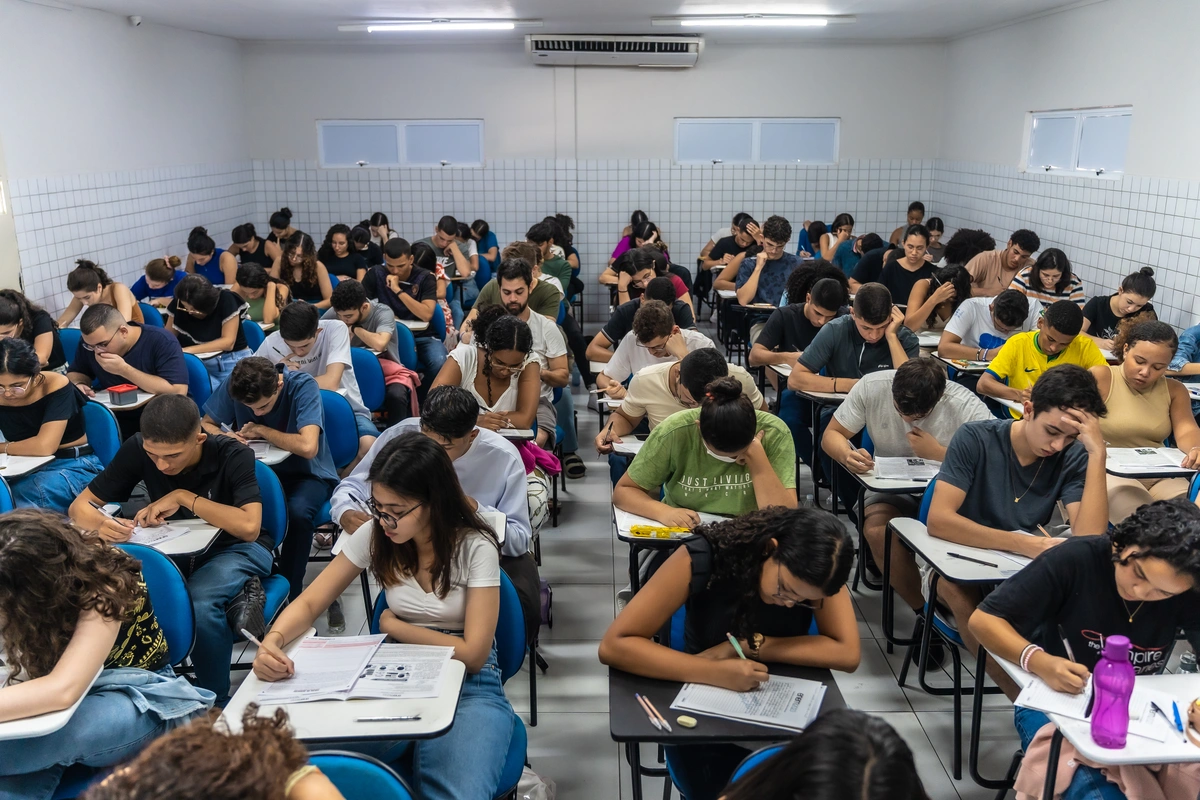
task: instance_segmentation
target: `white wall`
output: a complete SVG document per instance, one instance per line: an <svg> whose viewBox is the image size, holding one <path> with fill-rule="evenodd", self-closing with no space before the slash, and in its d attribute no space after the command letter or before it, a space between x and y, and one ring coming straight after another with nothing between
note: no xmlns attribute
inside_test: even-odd
<svg viewBox="0 0 1200 800"><path fill-rule="evenodd" d="M1189 146L1190 138L1200 126L1200 63L1195 54L1194 31L1200 27L1200 4L1192 0L1109 0L950 42L943 83L946 100L940 159L1016 166L1020 162L1026 111L1131 104L1135 107L1126 173L1133 175L1189 179L1200 178L1200 149Z"/></svg>

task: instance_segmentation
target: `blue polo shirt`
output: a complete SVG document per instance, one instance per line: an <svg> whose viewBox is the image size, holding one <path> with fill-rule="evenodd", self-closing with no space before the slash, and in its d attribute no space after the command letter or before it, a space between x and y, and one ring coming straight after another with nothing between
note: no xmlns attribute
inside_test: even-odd
<svg viewBox="0 0 1200 800"><path fill-rule="evenodd" d="M175 270L173 278L164 286L158 289L151 288L148 284L144 275L132 284L131 291L135 298L140 301L150 298L173 297L175 286L188 274L182 270Z"/></svg>
<svg viewBox="0 0 1200 800"><path fill-rule="evenodd" d="M336 483L338 478L324 429L324 416L319 386L314 378L307 373L290 370L284 373L284 382L279 391L280 396L271 410L262 416L255 415L249 407L233 399L229 393L229 378L214 392L204 406L204 413L215 421L239 429L247 423L252 422L289 434L296 434L305 426L316 425L320 429L318 451L313 459L305 459L293 454L273 468L281 476L314 477Z"/></svg>
<svg viewBox="0 0 1200 800"><path fill-rule="evenodd" d="M128 327L141 329L140 338L123 357L125 362L139 371L165 379L171 384L188 385L188 374L181 347L176 337L162 328L128 323ZM84 374L92 379L94 386L103 389L127 383L127 379L103 370L97 363L96 354L84 347L81 339L68 371Z"/></svg>

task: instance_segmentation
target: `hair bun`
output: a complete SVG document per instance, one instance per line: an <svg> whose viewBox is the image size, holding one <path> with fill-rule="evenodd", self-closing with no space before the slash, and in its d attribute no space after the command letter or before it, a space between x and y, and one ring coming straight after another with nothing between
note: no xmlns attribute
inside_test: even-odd
<svg viewBox="0 0 1200 800"><path fill-rule="evenodd" d="M1140 268L1139 273L1148 277L1154 277L1154 270L1148 266Z"/></svg>
<svg viewBox="0 0 1200 800"><path fill-rule="evenodd" d="M706 388L707 401L718 403L736 402L741 396L743 392L742 385L735 377L726 376L717 379L709 383Z"/></svg>
<svg viewBox="0 0 1200 800"><path fill-rule="evenodd" d="M279 209L278 213L282 214L290 219L293 215L292 211L288 207L283 207Z"/></svg>
<svg viewBox="0 0 1200 800"><path fill-rule="evenodd" d="M207 232L206 228L199 226L193 228L189 235L189 238L196 236L207 236Z"/></svg>
<svg viewBox="0 0 1200 800"><path fill-rule="evenodd" d="M176 268L180 266L182 262L180 258L175 255L170 255L167 260L168 264L173 268Z"/></svg>
<svg viewBox="0 0 1200 800"><path fill-rule="evenodd" d="M76 268L81 269L96 269L97 265L91 260L82 258L75 260Z"/></svg>

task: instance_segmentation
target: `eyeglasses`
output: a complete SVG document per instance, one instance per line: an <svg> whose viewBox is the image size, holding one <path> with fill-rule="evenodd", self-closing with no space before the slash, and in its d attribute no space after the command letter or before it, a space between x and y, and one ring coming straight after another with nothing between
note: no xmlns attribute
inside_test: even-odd
<svg viewBox="0 0 1200 800"><path fill-rule="evenodd" d="M121 332L119 327L117 331L112 337L110 337L107 341L93 345L81 340L81 343L84 349L90 352L94 352L98 348L103 348L107 349L109 345L116 337Z"/></svg>
<svg viewBox="0 0 1200 800"><path fill-rule="evenodd" d="M812 610L820 610L823 606L824 598L813 600L798 597L790 592L785 590L782 583L782 578L781 569L777 564L777 589L773 596L776 599L794 606L798 606Z"/></svg>
<svg viewBox="0 0 1200 800"><path fill-rule="evenodd" d="M400 521L418 509L424 503L418 503L403 513L397 516L389 514L380 510L374 498L370 498L367 503L370 512L373 518L377 520L382 526L393 529L397 527Z"/></svg>
<svg viewBox="0 0 1200 800"><path fill-rule="evenodd" d="M22 397L30 388L35 376L31 376L24 386L16 386L12 387L4 386L0 386L0 394L7 396L18 397Z"/></svg>

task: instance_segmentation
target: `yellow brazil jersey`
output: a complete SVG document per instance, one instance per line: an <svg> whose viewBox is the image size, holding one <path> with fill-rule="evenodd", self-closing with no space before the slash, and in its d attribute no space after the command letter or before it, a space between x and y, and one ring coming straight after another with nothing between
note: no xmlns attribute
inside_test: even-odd
<svg viewBox="0 0 1200 800"><path fill-rule="evenodd" d="M1087 335L1080 334L1065 348L1056 355L1049 356L1038 347L1039 331L1031 331L1017 334L1009 338L989 365L988 371L996 378L1013 389L1022 390L1031 388L1041 374L1051 367L1061 364L1075 364L1086 369L1106 365L1107 361L1095 343ZM1013 417L1020 417L1016 412L1011 412Z"/></svg>

